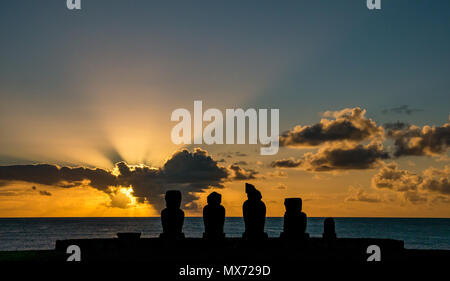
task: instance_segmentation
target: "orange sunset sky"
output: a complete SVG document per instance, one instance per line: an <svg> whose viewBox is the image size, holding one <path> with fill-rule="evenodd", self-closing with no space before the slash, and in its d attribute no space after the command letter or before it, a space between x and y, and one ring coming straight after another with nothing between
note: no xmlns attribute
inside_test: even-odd
<svg viewBox="0 0 450 281"><path fill-rule="evenodd" d="M359 217L450 217L450 167L448 149L450 142L449 108L450 70L449 3L445 1L412 1L405 7L395 1L385 1L381 12L368 11L364 1L329 1L325 6L315 1L292 1L275 7L269 2L202 1L201 9L184 1L177 5L147 1L110 1L107 7L97 1L91 1L80 11L70 11L55 1L8 1L0 11L0 152L0 217L53 217L158 216L164 205L163 195L167 189L180 189L183 194L183 208L187 216L199 216L211 190L221 193L227 216L241 216L245 182L251 182L261 191L269 216L283 216L285 197L302 197L304 212L311 216ZM216 108L225 113L226 108L277 108L280 112L280 150L275 156L260 155L260 145L174 145L169 137L176 122L170 121L172 110L184 107L193 113L194 100L202 100L204 109Z"/></svg>

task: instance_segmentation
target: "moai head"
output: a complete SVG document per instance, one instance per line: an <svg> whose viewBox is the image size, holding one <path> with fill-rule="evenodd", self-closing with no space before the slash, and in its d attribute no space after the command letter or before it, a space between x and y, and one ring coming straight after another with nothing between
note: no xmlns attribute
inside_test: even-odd
<svg viewBox="0 0 450 281"><path fill-rule="evenodd" d="M181 192L178 190L170 190L166 192L165 197L166 205L168 209L179 209L181 205L181 201L182 197Z"/></svg>
<svg viewBox="0 0 450 281"><path fill-rule="evenodd" d="M207 200L208 205L217 206L219 206L221 202L221 194L220 194L216 192L213 192L208 195Z"/></svg>
<svg viewBox="0 0 450 281"><path fill-rule="evenodd" d="M290 213L301 212L302 210L302 199L300 198L286 198L284 202L285 207L287 212Z"/></svg>
<svg viewBox="0 0 450 281"><path fill-rule="evenodd" d="M262 199L262 195L261 194L252 184L246 183L245 186L247 195L249 200L255 200L257 201Z"/></svg>

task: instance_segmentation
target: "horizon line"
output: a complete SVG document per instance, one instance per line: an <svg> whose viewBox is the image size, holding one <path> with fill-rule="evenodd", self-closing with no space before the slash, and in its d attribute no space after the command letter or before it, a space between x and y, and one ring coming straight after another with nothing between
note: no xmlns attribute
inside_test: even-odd
<svg viewBox="0 0 450 281"><path fill-rule="evenodd" d="M0 217L0 219L72 219L95 218L160 218L160 216L124 216L120 217L114 216L106 216L98 217L94 216L76 217L66 216L68 217L53 217L49 216L47 217ZM331 217L336 219L343 218L364 218L397 219L450 219L450 217L406 217L408 216L403 217L399 217L367 216L338 216L334 217L330 216L311 216L310 218L326 218ZM184 218L203 218L203 216L187 216ZM224 218L244 218L241 216L228 216ZM283 218L283 216L269 216L265 218Z"/></svg>

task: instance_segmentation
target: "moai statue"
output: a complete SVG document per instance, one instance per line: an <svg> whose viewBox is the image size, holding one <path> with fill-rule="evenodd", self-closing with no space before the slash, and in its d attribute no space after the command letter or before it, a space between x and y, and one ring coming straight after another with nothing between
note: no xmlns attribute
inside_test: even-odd
<svg viewBox="0 0 450 281"><path fill-rule="evenodd" d="M283 231L281 234L281 238L292 239L301 239L308 238L310 234L306 233L307 221L307 216L302 210L302 198L286 198L284 203L286 210L284 217L284 222Z"/></svg>
<svg viewBox="0 0 450 281"><path fill-rule="evenodd" d="M246 183L246 191L248 198L243 205L243 214L245 226L245 231L243 235L243 239L264 239L268 237L264 230L266 211L266 207L263 201L261 200L262 198L261 194L253 185Z"/></svg>
<svg viewBox="0 0 450 281"><path fill-rule="evenodd" d="M168 190L165 195L166 207L161 213L161 217L163 229L163 233L159 236L162 238L176 239L180 239L184 238L184 233L183 235L182 230L184 219L184 212L180 209L182 196L180 191L176 190Z"/></svg>
<svg viewBox="0 0 450 281"><path fill-rule="evenodd" d="M203 237L207 239L222 239L226 237L223 230L224 226L225 218L225 208L221 204L221 193L213 192L207 196L207 202L208 204L204 207L203 212L203 218L205 229L205 233L204 231Z"/></svg>
<svg viewBox="0 0 450 281"><path fill-rule="evenodd" d="M326 218L324 221L324 231L322 237L325 239L335 239L337 238L335 230L335 223L334 219L330 217L331 218Z"/></svg>

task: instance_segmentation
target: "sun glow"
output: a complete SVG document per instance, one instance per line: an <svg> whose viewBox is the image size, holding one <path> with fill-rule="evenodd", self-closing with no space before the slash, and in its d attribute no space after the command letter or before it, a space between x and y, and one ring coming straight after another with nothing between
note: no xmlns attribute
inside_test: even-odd
<svg viewBox="0 0 450 281"><path fill-rule="evenodd" d="M130 205L136 205L136 197L133 196L134 191L132 187L131 186L127 188L123 188L125 187L120 188L120 192L127 196L129 198L130 202L129 206Z"/></svg>
<svg viewBox="0 0 450 281"><path fill-rule="evenodd" d="M133 195L134 191L132 187L132 186L127 187L123 187L119 186L121 187L110 187L110 191L109 195L111 200L110 205L112 207L116 207L124 209L137 206L137 200L135 196Z"/></svg>

